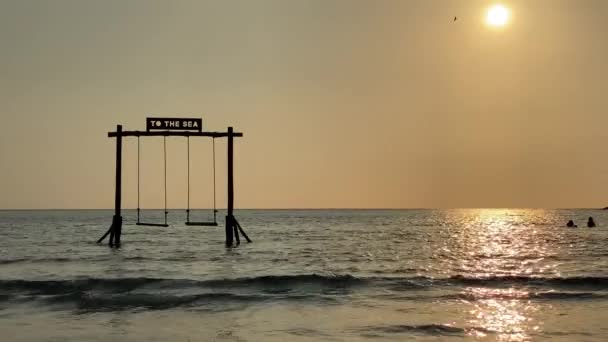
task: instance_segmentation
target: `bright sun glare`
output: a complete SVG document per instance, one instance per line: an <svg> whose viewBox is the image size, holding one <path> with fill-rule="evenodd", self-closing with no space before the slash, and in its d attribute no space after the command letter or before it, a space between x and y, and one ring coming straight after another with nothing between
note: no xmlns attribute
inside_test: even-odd
<svg viewBox="0 0 608 342"><path fill-rule="evenodd" d="M509 9L502 5L498 4L489 8L487 13L486 20L487 24L494 27L501 27L507 24L510 14Z"/></svg>

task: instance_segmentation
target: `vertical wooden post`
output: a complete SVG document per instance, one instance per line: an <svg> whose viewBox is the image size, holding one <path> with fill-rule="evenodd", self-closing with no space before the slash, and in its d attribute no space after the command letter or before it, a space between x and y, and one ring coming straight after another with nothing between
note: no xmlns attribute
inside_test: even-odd
<svg viewBox="0 0 608 342"><path fill-rule="evenodd" d="M121 242L122 219L121 214L121 205L122 179L121 175L122 167L122 126L117 124L116 149L116 162L115 185L116 183L115 192L115 211L113 219L112 227L112 231L110 235L109 245L119 247Z"/></svg>
<svg viewBox="0 0 608 342"><path fill-rule="evenodd" d="M108 230L101 238L96 241L100 244L109 234L109 247L119 247L120 245L121 232L122 228L121 205L121 179L122 157L122 126L117 124L116 139L116 162L115 185L116 183L115 192L115 211L110 228Z"/></svg>
<svg viewBox="0 0 608 342"><path fill-rule="evenodd" d="M233 228L234 224L233 219L234 197L233 180L233 127L228 127L228 140L227 145L228 149L227 154L227 211L225 231L226 233L226 247L231 247L233 244Z"/></svg>

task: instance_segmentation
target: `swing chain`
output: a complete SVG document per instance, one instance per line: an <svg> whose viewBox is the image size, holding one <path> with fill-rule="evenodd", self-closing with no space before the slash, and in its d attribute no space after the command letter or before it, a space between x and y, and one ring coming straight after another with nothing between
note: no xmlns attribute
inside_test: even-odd
<svg viewBox="0 0 608 342"><path fill-rule="evenodd" d="M140 138L141 137L137 136L137 223L140 223Z"/></svg>
<svg viewBox="0 0 608 342"><path fill-rule="evenodd" d="M166 136L163 136L163 149L164 169L164 218L164 222L166 226L167 224L167 213L168 215L167 206L167 172L166 143Z"/></svg>
<svg viewBox="0 0 608 342"><path fill-rule="evenodd" d="M214 223L217 223L217 211L218 213L216 206L216 170L215 141L215 137L212 137L212 151L213 179L213 209Z"/></svg>
<svg viewBox="0 0 608 342"><path fill-rule="evenodd" d="M186 217L187 215L186 221L189 222L190 220L190 140L188 135L187 138L187 188L187 202Z"/></svg>

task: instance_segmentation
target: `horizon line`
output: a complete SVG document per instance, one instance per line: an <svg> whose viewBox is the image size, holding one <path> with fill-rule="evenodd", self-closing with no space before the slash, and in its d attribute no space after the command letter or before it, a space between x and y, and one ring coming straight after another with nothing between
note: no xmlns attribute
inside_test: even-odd
<svg viewBox="0 0 608 342"><path fill-rule="evenodd" d="M481 209L508 210L525 209L548 210L561 210L576 209L581 210L585 209L598 210L604 210L608 207L292 207L290 208L235 208L234 211L243 210L396 210L454 210ZM104 210L114 210L114 208L0 208L0 211L57 211L96 210L100 211ZM186 211L186 208L167 208L168 211ZM165 210L165 208L140 208L140 210ZM190 210L213 210L213 208L190 208ZM120 210L137 210L137 208L123 208ZM216 210L221 211L228 210L225 208L216 208Z"/></svg>

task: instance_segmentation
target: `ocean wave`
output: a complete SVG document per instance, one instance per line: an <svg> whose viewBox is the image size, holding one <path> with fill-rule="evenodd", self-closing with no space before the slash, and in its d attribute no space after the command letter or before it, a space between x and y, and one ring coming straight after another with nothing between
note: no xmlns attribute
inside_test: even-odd
<svg viewBox="0 0 608 342"><path fill-rule="evenodd" d="M80 312L102 312L145 309L146 310L163 310L175 308L189 308L206 311L223 311L238 310L247 305L259 304L267 301L278 302L302 302L329 305L338 303L337 299L322 292L310 293L271 293L250 291L243 293L232 292L228 288L225 292L217 289L201 289L196 293L190 289L183 291L170 291L156 290L150 291L145 287L135 287L134 284L140 282L146 283L142 278L128 285L133 291L125 291L126 287L117 288L113 281L105 284L102 292L99 287L78 285L73 284L65 286L59 292L61 282L50 285L49 283L32 286L28 285L27 289L35 289L35 291L21 291L17 293L0 295L0 302L25 303L48 306L60 310L76 310ZM13 282L13 288L22 287ZM120 290L122 292L115 292L111 289ZM0 291L7 289L0 286ZM99 284L98 280L92 283Z"/></svg>
<svg viewBox="0 0 608 342"><path fill-rule="evenodd" d="M109 293L123 293L142 289L151 291L174 290L193 288L223 289L236 288L244 288L269 293L280 294L292 289L303 288L346 288L364 284L366 280L348 275L338 275L334 276L328 275L307 274L305 275L294 275L264 276L248 278L221 279L211 280L172 279L156 278L92 278L61 280L0 280L0 288L2 292L42 295L52 295L76 292L95 291Z"/></svg>
<svg viewBox="0 0 608 342"><path fill-rule="evenodd" d="M287 288L313 285L327 287L344 287L371 286L388 287L395 290L405 290L443 286L455 286L505 287L514 285L529 286L566 287L587 287L608 289L608 277L546 277L524 276L486 276L474 277L458 275L444 278L437 278L421 276L405 277L359 277L349 274L339 275L302 274L298 275L268 275L253 277L202 280L159 278L84 278L57 280L0 280L0 289L7 290L36 292L52 294L69 291L97 289L113 292L125 292L144 287L158 288L158 289L194 287L220 288L233 287L262 288Z"/></svg>
<svg viewBox="0 0 608 342"><path fill-rule="evenodd" d="M300 275L272 275L244 278L203 280L152 278L92 278L56 280L0 280L0 299L5 301L17 296L37 298L44 296L66 296L74 301L83 300L93 295L111 298L118 296L145 296L149 294L159 297L187 294L206 296L209 292L214 296L218 296L217 292L225 293L224 297L220 294L218 298L228 299L236 296L262 295L265 299L322 300L329 298L339 298L361 289L365 291L380 291L387 298L399 300L477 300L491 298L500 299L576 300L599 299L608 299L608 281L608 277L585 277L551 278L516 276L471 277L455 276L446 278L414 277L356 277L352 275L335 275L304 274ZM502 289L506 288L520 289L516 291L491 290L487 291L471 291L471 288ZM202 299L197 297L192 298L177 296L176 301Z"/></svg>
<svg viewBox="0 0 608 342"><path fill-rule="evenodd" d="M544 291L538 292L516 291L497 291L492 291L476 293L476 292L465 291L457 293L450 293L446 294L436 293L424 294L413 292L415 293L402 292L404 293L383 293L372 297L392 301L437 301L441 302L446 301L458 301L473 302L483 300L527 300L532 299L536 300L563 301L573 300L578 301L591 300L604 300L608 299L608 293L578 292L562 292Z"/></svg>
<svg viewBox="0 0 608 342"><path fill-rule="evenodd" d="M457 275L448 278L444 282L455 284L471 286L486 286L497 287L517 285L524 286L537 286L560 287L587 287L601 289L608 289L608 277L595 277L591 276L585 277L547 277L525 276L493 276L473 277Z"/></svg>
<svg viewBox="0 0 608 342"><path fill-rule="evenodd" d="M6 259L0 260L0 265L5 265L19 263L26 263L47 262L65 262L83 260L81 259L63 258L59 257L57 258L24 258L10 259Z"/></svg>
<svg viewBox="0 0 608 342"><path fill-rule="evenodd" d="M547 299L554 300L552 299L563 300L589 300L604 299L608 298L608 294L602 294L586 292L543 292L539 293L533 293L527 298L538 299Z"/></svg>
<svg viewBox="0 0 608 342"><path fill-rule="evenodd" d="M608 294L585 292L553 292L549 291L543 292L529 292L524 291L520 292L500 292L478 293L473 293L467 292L440 296L439 298L447 300L456 299L468 301L472 301L492 299L506 300L519 299L555 300L591 300L606 299L608 298Z"/></svg>
<svg viewBox="0 0 608 342"><path fill-rule="evenodd" d="M265 297L261 295L224 293L208 293L192 295L141 294L121 294L117 295L107 294L100 295L83 292L79 292L70 294L38 298L33 300L50 305L56 305L60 307L66 306L69 308L75 308L81 311L113 311L143 309L150 310L164 310L179 307L191 307L204 308L210 310L225 310L229 308L231 304L244 304L264 301Z"/></svg>
<svg viewBox="0 0 608 342"><path fill-rule="evenodd" d="M400 325L386 325L370 326L356 329L364 336L369 337L382 337L386 335L401 334L419 334L437 336L462 336L469 331L473 330L482 331L486 333L491 332L486 329L480 328L462 328L444 324L434 324L412 325L398 324Z"/></svg>
<svg viewBox="0 0 608 342"><path fill-rule="evenodd" d="M0 265L6 265L20 263L31 263L29 264L56 262L56 263L73 262L92 262L107 261L109 257L103 256L93 256L91 257L82 257L76 258L56 257L34 258L30 257L28 258L0 259ZM174 262L191 262L200 258L194 255L192 256L168 257L161 257L131 256L127 256L122 259L125 261L151 261Z"/></svg>

